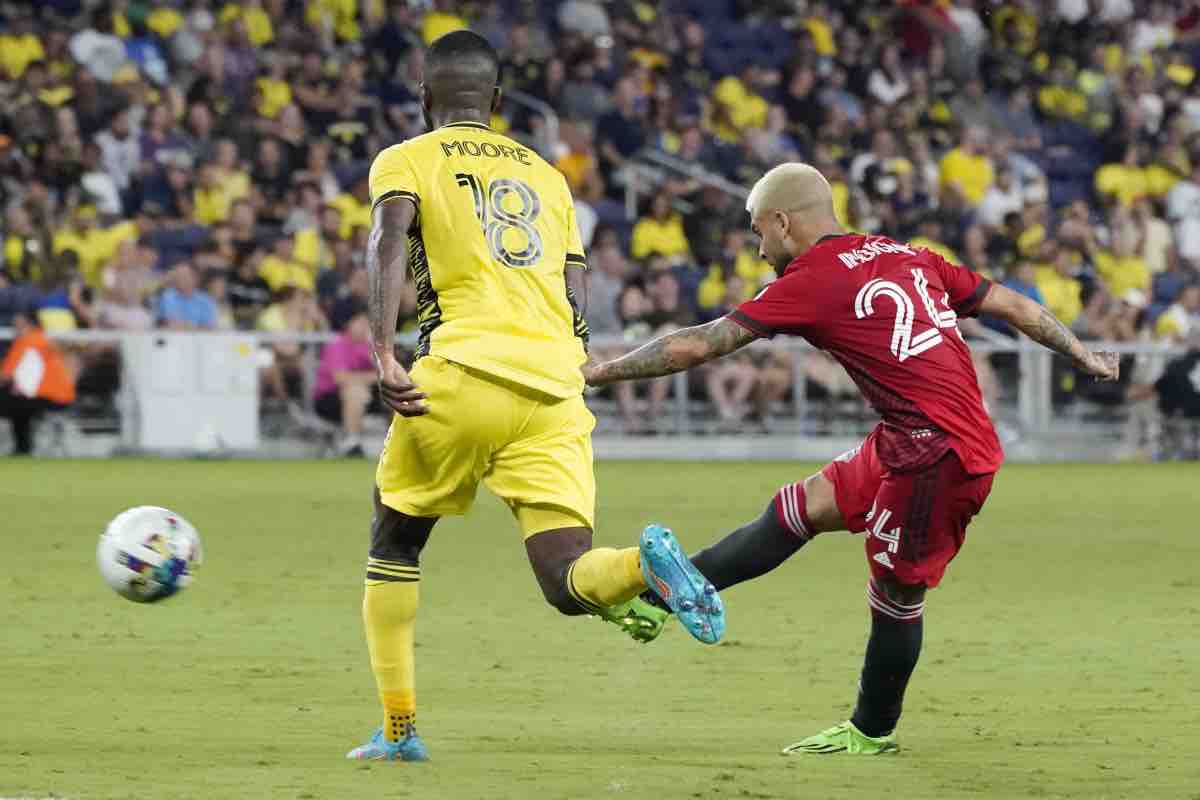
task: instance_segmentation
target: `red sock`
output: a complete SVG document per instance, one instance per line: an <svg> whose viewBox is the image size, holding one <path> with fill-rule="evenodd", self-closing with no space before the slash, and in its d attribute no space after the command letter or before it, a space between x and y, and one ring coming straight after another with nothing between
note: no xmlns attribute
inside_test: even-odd
<svg viewBox="0 0 1200 800"><path fill-rule="evenodd" d="M776 512L780 522L788 531L804 540L808 540L817 533L814 529L808 517L806 505L806 492L803 481L787 485L780 489L774 500Z"/></svg>

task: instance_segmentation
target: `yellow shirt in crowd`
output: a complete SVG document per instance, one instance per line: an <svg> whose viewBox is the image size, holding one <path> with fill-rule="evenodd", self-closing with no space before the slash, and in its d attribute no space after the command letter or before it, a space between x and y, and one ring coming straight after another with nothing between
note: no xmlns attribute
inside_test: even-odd
<svg viewBox="0 0 1200 800"><path fill-rule="evenodd" d="M974 206L979 204L994 181L994 170L990 159L984 155L973 156L967 153L961 148L955 148L945 155L940 163L941 185L957 185L969 203Z"/></svg>
<svg viewBox="0 0 1200 800"><path fill-rule="evenodd" d="M664 222L651 217L645 217L637 222L632 232L631 253L635 259L643 259L656 254L671 258L686 256L690 250L689 244L683 229L682 218L677 212L673 212Z"/></svg>
<svg viewBox="0 0 1200 800"><path fill-rule="evenodd" d="M1073 278L1060 276L1052 267L1040 267L1037 271L1035 281L1047 308L1060 320L1068 326L1073 324L1082 311L1083 306L1081 296L1082 287L1079 281Z"/></svg>
<svg viewBox="0 0 1200 800"><path fill-rule="evenodd" d="M267 255L259 266L259 274L274 292L288 286L292 286L312 292L315 288L315 280L312 272L301 264L294 261L285 260L275 255Z"/></svg>
<svg viewBox="0 0 1200 800"><path fill-rule="evenodd" d="M1142 257L1135 255L1119 258L1108 252L1098 252L1094 258L1094 263L1105 283L1110 294L1119 298L1130 289L1137 289L1146 293L1150 287L1150 273L1147 263Z"/></svg>
<svg viewBox="0 0 1200 800"><path fill-rule="evenodd" d="M30 63L44 59L45 55L43 47L38 37L30 33L18 36L0 35L0 68L10 79L15 80L21 77Z"/></svg>
<svg viewBox="0 0 1200 800"><path fill-rule="evenodd" d="M335 207L341 212L341 221L339 231L339 238L348 239L353 235L354 228L359 227L371 228L371 208L368 204L360 203L352 194L344 193L329 201L328 205Z"/></svg>
<svg viewBox="0 0 1200 800"><path fill-rule="evenodd" d="M81 277L89 287L100 288L102 269L115 255L122 242L129 240L136 240L139 234L136 223L129 221L118 224L106 229L94 228L84 232L69 228L64 228L55 234L52 241L52 250L55 255L68 251L77 252Z"/></svg>

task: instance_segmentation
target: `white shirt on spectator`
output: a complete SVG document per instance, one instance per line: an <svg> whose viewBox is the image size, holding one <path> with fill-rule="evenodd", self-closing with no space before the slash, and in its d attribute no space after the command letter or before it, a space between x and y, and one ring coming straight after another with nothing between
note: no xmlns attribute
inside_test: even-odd
<svg viewBox="0 0 1200 800"><path fill-rule="evenodd" d="M584 200L574 199L574 207L577 227L580 234L581 241L585 249L590 247L593 236L598 223L598 216L595 210Z"/></svg>
<svg viewBox="0 0 1200 800"><path fill-rule="evenodd" d="M1200 261L1200 185L1187 179L1176 184L1167 195L1167 216L1174 223L1178 248L1181 256L1191 261Z"/></svg>
<svg viewBox="0 0 1200 800"><path fill-rule="evenodd" d="M1056 7L1056 13L1059 18L1069 23L1074 24L1079 22L1090 14L1089 0L1058 0Z"/></svg>
<svg viewBox="0 0 1200 800"><path fill-rule="evenodd" d="M872 166L880 161L873 151L862 152L852 160L850 167L850 177L852 182L856 184L861 184L864 180L866 171Z"/></svg>
<svg viewBox="0 0 1200 800"><path fill-rule="evenodd" d="M1007 192L1000 189L998 185L994 184L988 189L976 212L977 220L985 225L998 228L1003 226L1005 216L1010 213L1022 211L1024 204L1023 200L1024 192L1019 182L1014 181Z"/></svg>
<svg viewBox="0 0 1200 800"><path fill-rule="evenodd" d="M987 38L987 31L977 12L973 8L957 5L950 8L947 13L951 20L958 29L958 33L966 47L972 51L978 51Z"/></svg>
<svg viewBox="0 0 1200 800"><path fill-rule="evenodd" d="M893 105L910 93L910 86L905 75L901 73L893 77L882 69L877 68L871 72L868 82L868 90L873 97L884 105Z"/></svg>
<svg viewBox="0 0 1200 800"><path fill-rule="evenodd" d="M117 36L88 29L75 34L69 41L68 48L75 61L88 69L97 80L109 83L117 71L126 61L126 52L124 42Z"/></svg>
<svg viewBox="0 0 1200 800"><path fill-rule="evenodd" d="M592 0L568 0L559 6L557 16L559 24L563 29L581 34L589 39L609 35L611 31L609 18L605 9L601 4Z"/></svg>
<svg viewBox="0 0 1200 800"><path fill-rule="evenodd" d="M1101 21L1108 24L1125 22L1132 18L1135 12L1133 0L1101 0L1101 5L1099 17Z"/></svg>
<svg viewBox="0 0 1200 800"><path fill-rule="evenodd" d="M83 189L92 197L99 212L106 215L120 215L123 207L120 196L120 192L113 178L108 172L95 171L86 173L82 176L80 182Z"/></svg>
<svg viewBox="0 0 1200 800"><path fill-rule="evenodd" d="M1139 20L1134 23L1130 46L1131 55L1138 57L1154 49L1169 47L1174 42L1174 29L1171 24L1164 22L1158 23L1147 20Z"/></svg>
<svg viewBox="0 0 1200 800"><path fill-rule="evenodd" d="M140 159L140 146L136 136L131 133L123 139L119 139L107 130L103 130L96 136L95 141L101 151L101 163L105 171L109 174L119 190L126 190L130 185L132 177L138 167Z"/></svg>

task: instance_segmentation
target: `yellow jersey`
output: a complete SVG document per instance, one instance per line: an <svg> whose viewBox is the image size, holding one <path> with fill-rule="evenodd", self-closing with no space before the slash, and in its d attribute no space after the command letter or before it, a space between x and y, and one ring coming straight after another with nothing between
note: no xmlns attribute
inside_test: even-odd
<svg viewBox="0 0 1200 800"><path fill-rule="evenodd" d="M477 122L454 123L381 151L373 162L369 178L372 207L396 198L409 198L419 209L410 236L410 269L417 288L419 341L416 357L430 354L561 399L582 393L582 373L588 329L565 282L566 267L587 268L570 191L562 174L527 147Z"/></svg>

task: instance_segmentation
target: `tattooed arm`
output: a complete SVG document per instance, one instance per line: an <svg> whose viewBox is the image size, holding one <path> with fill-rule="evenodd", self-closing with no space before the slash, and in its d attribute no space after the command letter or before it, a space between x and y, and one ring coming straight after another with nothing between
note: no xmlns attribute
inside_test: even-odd
<svg viewBox="0 0 1200 800"><path fill-rule="evenodd" d="M706 324L680 329L664 335L617 359L599 364L588 364L583 368L588 385L599 386L621 381L658 377L682 371L733 352L758 337L726 316Z"/></svg>
<svg viewBox="0 0 1200 800"><path fill-rule="evenodd" d="M1100 380L1117 380L1119 373L1119 355L1109 352L1095 352L1088 350L1070 330L1047 309L1040 304L1003 286L993 284L979 307L979 312L1003 319L1030 338L1046 347L1072 359L1078 368Z"/></svg>
<svg viewBox="0 0 1200 800"><path fill-rule="evenodd" d="M399 310L404 296L409 255L408 232L416 216L417 207L408 198L396 198L377 205L373 211L372 227L367 244L366 261L369 282L368 309L371 331L373 358L377 368L381 398L395 411L404 416L419 416L428 412L428 407L423 401L426 395L418 390L406 371L395 358L394 345Z"/></svg>

